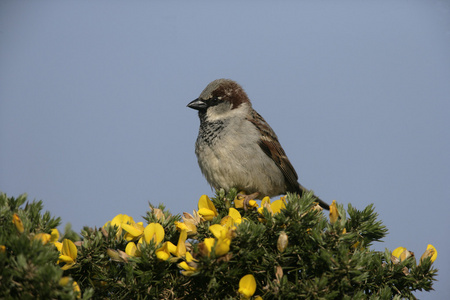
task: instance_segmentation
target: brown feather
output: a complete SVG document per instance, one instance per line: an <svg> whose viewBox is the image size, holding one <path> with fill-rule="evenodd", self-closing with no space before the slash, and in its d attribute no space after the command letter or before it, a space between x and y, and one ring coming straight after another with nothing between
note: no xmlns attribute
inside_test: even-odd
<svg viewBox="0 0 450 300"><path fill-rule="evenodd" d="M258 128L262 134L259 143L259 145L265 154L269 156L272 160L282 172L285 178L286 192L294 192L302 196L307 189L302 186L298 181L298 176L294 168L287 157L275 133L262 116L252 109L251 112L251 117L247 119ZM329 205L318 197L314 195L314 197L322 208L329 210Z"/></svg>
<svg viewBox="0 0 450 300"><path fill-rule="evenodd" d="M251 118L247 119L251 122L259 129L262 134L259 143L259 145L265 154L269 156L275 163L282 172L285 178L286 187L286 191L291 192L297 192L301 195L302 192L299 188L298 180L298 176L295 170L286 155L285 152L281 146L275 133L268 125L268 124L256 111L252 109L251 114Z"/></svg>

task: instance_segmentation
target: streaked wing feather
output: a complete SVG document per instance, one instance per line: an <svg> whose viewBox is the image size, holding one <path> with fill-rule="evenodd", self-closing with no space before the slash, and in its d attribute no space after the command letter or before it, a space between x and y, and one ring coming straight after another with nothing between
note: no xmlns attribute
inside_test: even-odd
<svg viewBox="0 0 450 300"><path fill-rule="evenodd" d="M286 155L283 149L280 144L276 135L270 126L265 121L256 111L252 110L252 115L249 121L253 123L260 131L262 134L259 144L264 153L268 155L275 163L282 172L286 180L287 191L292 192L299 192L298 176L295 170Z"/></svg>

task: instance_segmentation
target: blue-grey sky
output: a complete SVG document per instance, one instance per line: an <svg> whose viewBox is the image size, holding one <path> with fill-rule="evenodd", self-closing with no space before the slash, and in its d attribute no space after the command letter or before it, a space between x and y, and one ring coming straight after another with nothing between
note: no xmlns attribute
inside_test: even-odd
<svg viewBox="0 0 450 300"><path fill-rule="evenodd" d="M27 192L30 199L43 199L45 208L79 232L84 225L100 226L120 212L140 221L151 203L164 203L172 213L192 212L202 194L214 195L198 168L194 151L199 122L196 112L186 108L186 104L197 97L207 83L218 78L231 78L243 85L258 112L271 124L299 175L300 182L328 202L350 203L361 210L372 202L389 232L384 243L376 243L375 249L406 247L420 257L430 242L440 253L435 264L440 270L434 293L417 295L424 299L450 299L450 222L448 217L450 194L450 2L442 0L418 1L254 1L158 1L5 1L0 2L0 190L12 197Z"/></svg>

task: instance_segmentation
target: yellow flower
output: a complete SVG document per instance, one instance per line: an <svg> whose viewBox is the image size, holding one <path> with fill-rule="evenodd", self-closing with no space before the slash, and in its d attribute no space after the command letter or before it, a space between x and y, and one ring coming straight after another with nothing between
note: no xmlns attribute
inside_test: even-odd
<svg viewBox="0 0 450 300"><path fill-rule="evenodd" d="M407 249L404 247L397 247L393 252L392 250L392 255L398 258L400 258L400 254L405 250Z"/></svg>
<svg viewBox="0 0 450 300"><path fill-rule="evenodd" d="M410 252L404 247L397 247L392 253L393 256L400 260L400 262L405 260L411 256L411 252Z"/></svg>
<svg viewBox="0 0 450 300"><path fill-rule="evenodd" d="M177 246L168 241L164 243L163 243L162 247L158 248L155 252L158 259L163 260L168 260L171 256L171 254L177 257L175 260L177 260L181 257L185 257L186 253L186 245L185 245L187 237L187 232L186 230L182 230L180 234L180 235Z"/></svg>
<svg viewBox="0 0 450 300"><path fill-rule="evenodd" d="M209 256L211 252L213 247L214 247L216 240L215 238L205 238L203 242L203 243L206 247L206 255Z"/></svg>
<svg viewBox="0 0 450 300"><path fill-rule="evenodd" d="M256 290L256 282L254 277L252 274L248 274L241 278L239 284L239 293L246 299L252 297Z"/></svg>
<svg viewBox="0 0 450 300"><path fill-rule="evenodd" d="M60 242L55 242L53 243L55 247L56 247L59 252L61 252L62 248L62 243Z"/></svg>
<svg viewBox="0 0 450 300"><path fill-rule="evenodd" d="M127 245L125 249L125 253L130 256L136 257L140 257L141 255L140 247L143 242L149 243L152 241L157 245L161 243L164 238L165 234L164 229L161 224L157 223L151 223L146 226L143 230L142 234L139 234L141 229L138 223L135 223L130 225L122 224L124 230L129 230L130 236L125 235L124 239L130 238L130 242ZM137 245L131 241L136 239L140 237Z"/></svg>
<svg viewBox="0 0 450 300"><path fill-rule="evenodd" d="M209 226L209 230L216 238L220 238L225 237L226 233L228 229L225 227L219 224L216 224Z"/></svg>
<svg viewBox="0 0 450 300"><path fill-rule="evenodd" d="M174 224L177 230L179 231L186 230L187 232L188 228L187 225L185 223L177 221L175 221Z"/></svg>
<svg viewBox="0 0 450 300"><path fill-rule="evenodd" d="M60 236L58 229L55 228L51 230L51 234L50 243L54 243L58 241Z"/></svg>
<svg viewBox="0 0 450 300"><path fill-rule="evenodd" d="M177 251L177 246L176 246L172 243L169 241L165 241L167 242L164 242L161 248L157 249L155 253L156 253L157 258L164 261L169 259L171 256L171 254L176 255Z"/></svg>
<svg viewBox="0 0 450 300"><path fill-rule="evenodd" d="M121 225L122 229L126 231L124 238L127 241L133 241L137 240L141 237L144 232L144 229L143 222L139 222L137 223L130 223L132 224L122 223Z"/></svg>
<svg viewBox="0 0 450 300"><path fill-rule="evenodd" d="M57 229L56 228L51 230L51 234L43 233L39 233L35 235L33 239L36 240L40 240L44 245L48 243L52 243L53 244L58 241L59 237L59 233Z"/></svg>
<svg viewBox="0 0 450 300"><path fill-rule="evenodd" d="M160 243L164 239L165 233L164 234L164 229L161 224L157 223L150 223L145 227L144 232L144 239L148 244L152 240L156 245Z"/></svg>
<svg viewBox="0 0 450 300"><path fill-rule="evenodd" d="M234 225L239 225L245 218L244 219L242 218L240 213L235 209L233 208L229 208L229 214L223 218L222 219L220 223L220 225L221 225L229 229L236 230L236 226Z"/></svg>
<svg viewBox="0 0 450 300"><path fill-rule="evenodd" d="M22 220L20 218L17 213L14 213L13 215L13 219L12 221L16 228L19 232L19 233L23 233L24 232L24 228Z"/></svg>
<svg viewBox="0 0 450 300"><path fill-rule="evenodd" d="M79 286L76 281L73 281L72 285L73 287L73 291L77 293L77 298L81 298L81 291L79 287ZM63 277L62 276L60 280L59 281L59 285L61 286L65 286L70 282L71 278L67 276Z"/></svg>
<svg viewBox="0 0 450 300"><path fill-rule="evenodd" d="M227 215L228 216L223 217L220 222L220 226L221 225L225 227L232 228L234 225L234 220L231 216Z"/></svg>
<svg viewBox="0 0 450 300"><path fill-rule="evenodd" d="M106 223L105 223L103 227L105 228L109 225L112 226L116 226L118 227L116 235L117 240L118 239L121 237L122 231L122 225L125 224L133 224L135 223L132 217L129 216L124 214L117 214L113 219L113 220Z"/></svg>
<svg viewBox="0 0 450 300"><path fill-rule="evenodd" d="M127 215L123 214L119 214L115 216L111 222L110 222L112 226L121 226L121 224L130 224L135 223L134 219L131 217Z"/></svg>
<svg viewBox="0 0 450 300"><path fill-rule="evenodd" d="M141 256L141 254L138 248L134 242L129 242L126 247L125 249L125 253L130 256L133 257L137 257Z"/></svg>
<svg viewBox="0 0 450 300"><path fill-rule="evenodd" d="M73 283L73 290L76 294L76 296L78 299L81 298L81 291L79 286L77 282L75 280Z"/></svg>
<svg viewBox="0 0 450 300"><path fill-rule="evenodd" d="M176 256L179 257L184 257L186 253L186 247L185 243L187 238L187 232L186 230L182 230L177 244Z"/></svg>
<svg viewBox="0 0 450 300"><path fill-rule="evenodd" d="M186 231L188 235L192 235L197 233L197 228L193 220L182 217L183 221L184 222L175 221L175 225L178 231L186 230Z"/></svg>
<svg viewBox="0 0 450 300"><path fill-rule="evenodd" d="M33 239L36 240L40 240L44 245L48 243L51 239L51 235L46 233L38 233L40 234L36 234Z"/></svg>
<svg viewBox="0 0 450 300"><path fill-rule="evenodd" d="M6 251L6 246L4 245L0 245L0 253L5 253Z"/></svg>
<svg viewBox="0 0 450 300"><path fill-rule="evenodd" d="M266 196L266 197L263 198L261 202L261 205L257 210L259 214L262 214L265 207L272 215L273 212L270 205L270 198Z"/></svg>
<svg viewBox="0 0 450 300"><path fill-rule="evenodd" d="M187 237L187 232L186 230L182 230L180 234L177 246L173 245L171 242L165 242L160 248L156 250L156 256L161 260L166 260L170 258L171 254L177 257L177 258L182 257L184 257L186 253L186 245L185 245Z"/></svg>
<svg viewBox="0 0 450 300"><path fill-rule="evenodd" d="M242 221L243 220L240 213L236 209L232 208L229 208L229 214L228 214L233 220L236 225L239 225Z"/></svg>
<svg viewBox="0 0 450 300"><path fill-rule="evenodd" d="M333 200L331 205L330 206L330 210L329 215L330 219L330 223L333 224L336 222L339 216L339 213L337 209L337 205L336 200Z"/></svg>
<svg viewBox="0 0 450 300"><path fill-rule="evenodd" d="M428 257L430 257L431 262L434 262L436 260L437 256L437 251L435 247L433 245L429 244L428 243L427 249L423 254L420 259L420 264L422 261L422 260Z"/></svg>
<svg viewBox="0 0 450 300"><path fill-rule="evenodd" d="M248 208L257 208L259 207L258 203L254 200L250 200L248 206Z"/></svg>
<svg viewBox="0 0 450 300"><path fill-rule="evenodd" d="M216 238L206 238L204 241L206 247L208 251L208 254L211 253L213 247L215 246L215 252L214 252L216 256L220 256L224 255L229 252L230 248L231 240L230 228L224 227L219 224L214 224L209 227L209 229L213 234Z"/></svg>
<svg viewBox="0 0 450 300"><path fill-rule="evenodd" d="M244 208L244 204L245 196L242 196L246 194L245 193L244 191L240 191L236 196L234 200L235 208Z"/></svg>
<svg viewBox="0 0 450 300"><path fill-rule="evenodd" d="M243 208L243 203L245 198L243 195L242 197L243 193L242 191L238 193L234 199L235 208Z"/></svg>
<svg viewBox="0 0 450 300"><path fill-rule="evenodd" d="M62 270L66 270L71 268L76 263L77 253L77 249L75 245L72 241L68 239L64 239L62 243L62 247L60 251L60 254L58 262L62 262L66 263L65 265L61 267Z"/></svg>
<svg viewBox="0 0 450 300"><path fill-rule="evenodd" d="M272 203L271 202L271 207L273 214L277 214L277 213L281 212L281 209L286 209L285 202L284 198L280 198L282 199L277 200Z"/></svg>
<svg viewBox="0 0 450 300"><path fill-rule="evenodd" d="M184 271L181 271L182 274L186 276L190 276L197 272L197 260L194 259L190 253L191 252L186 252L185 260L186 258L186 260L178 264L178 266Z"/></svg>
<svg viewBox="0 0 450 300"><path fill-rule="evenodd" d="M218 215L217 211L214 205L207 195L202 195L199 200L198 205L199 211L198 209L198 214L205 220L210 221L215 217Z"/></svg>
<svg viewBox="0 0 450 300"><path fill-rule="evenodd" d="M269 197L264 197L262 200L260 208L257 209L258 213L262 215L264 208L266 208L272 215L281 212L281 209L285 209L286 208L285 201L285 197L281 197L281 198L271 203ZM261 218L260 221L264 221Z"/></svg>

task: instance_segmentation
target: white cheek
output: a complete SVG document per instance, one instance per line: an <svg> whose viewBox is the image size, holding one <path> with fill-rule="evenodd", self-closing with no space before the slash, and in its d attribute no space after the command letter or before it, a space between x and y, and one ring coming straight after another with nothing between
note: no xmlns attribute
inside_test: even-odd
<svg viewBox="0 0 450 300"><path fill-rule="evenodd" d="M228 103L224 103L218 105L214 107L211 107L207 110L206 115L208 121L214 121L221 120L221 121L232 118L236 118L237 120L241 120L245 119L248 113L250 108L248 103L242 103L238 108L232 109L232 105Z"/></svg>

